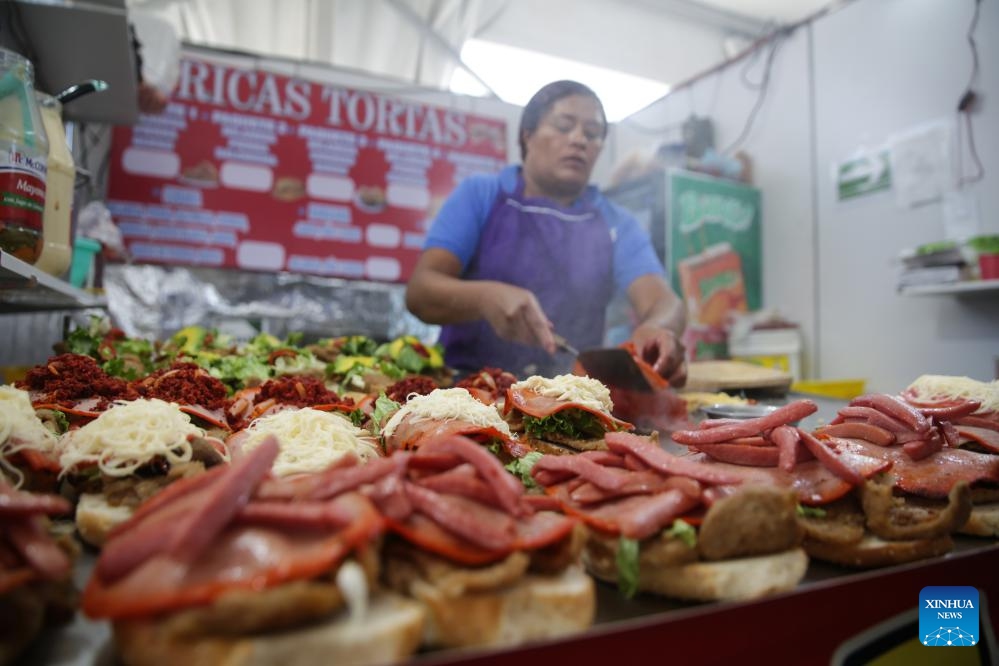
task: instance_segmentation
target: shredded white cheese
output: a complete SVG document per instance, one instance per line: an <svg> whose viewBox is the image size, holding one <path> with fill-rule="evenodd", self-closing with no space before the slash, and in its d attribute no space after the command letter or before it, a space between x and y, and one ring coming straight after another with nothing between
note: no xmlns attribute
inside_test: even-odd
<svg viewBox="0 0 999 666"><path fill-rule="evenodd" d="M63 437L63 449L60 459L64 472L84 463L96 463L101 471L110 476L122 477L131 474L157 456L162 456L171 466L190 461L192 457L192 447L189 438L205 436L205 431L191 423L190 417L179 409L178 405L158 399L119 401L93 421L76 430L71 431Z"/></svg>
<svg viewBox="0 0 999 666"><path fill-rule="evenodd" d="M984 382L961 376L923 375L916 379L907 389L923 401L931 402L961 399L978 401L982 404L977 412L999 411L999 380L988 382Z"/></svg>
<svg viewBox="0 0 999 666"><path fill-rule="evenodd" d="M5 385L0 385L0 455L7 455L23 448L29 448L46 453L57 453L58 439L54 433L44 426L32 407L28 393L20 389Z"/></svg>
<svg viewBox="0 0 999 666"><path fill-rule="evenodd" d="M599 381L585 376L569 375L561 375L551 378L547 378L535 375L513 384L511 388L518 389L529 389L541 395L561 401L578 403L592 409L602 411L609 414L613 409L613 403L611 399L609 389Z"/></svg>
<svg viewBox="0 0 999 666"><path fill-rule="evenodd" d="M319 472L348 453L355 453L363 462L381 455L377 443L368 432L356 427L345 417L339 414L307 408L283 410L257 419L246 429L247 436L242 445L244 451L252 450L270 435L276 436L281 449L271 471L278 477L299 473Z"/></svg>
<svg viewBox="0 0 999 666"><path fill-rule="evenodd" d="M389 420L382 429L382 435L386 438L390 437L398 426L407 416L414 422L429 420L443 421L460 420L485 428L493 427L509 437L511 433L508 425L494 407L478 401L465 388L450 388L448 389L436 389L426 396L410 395L408 402L399 409Z"/></svg>

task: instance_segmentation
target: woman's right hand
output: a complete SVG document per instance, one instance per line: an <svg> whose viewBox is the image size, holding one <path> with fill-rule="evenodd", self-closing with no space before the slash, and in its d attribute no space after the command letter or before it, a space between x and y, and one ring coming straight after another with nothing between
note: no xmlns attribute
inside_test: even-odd
<svg viewBox="0 0 999 666"><path fill-rule="evenodd" d="M552 324L545 314L533 293L523 288L500 282L490 281L482 283L480 306L480 313L501 339L541 347L552 355L556 350Z"/></svg>

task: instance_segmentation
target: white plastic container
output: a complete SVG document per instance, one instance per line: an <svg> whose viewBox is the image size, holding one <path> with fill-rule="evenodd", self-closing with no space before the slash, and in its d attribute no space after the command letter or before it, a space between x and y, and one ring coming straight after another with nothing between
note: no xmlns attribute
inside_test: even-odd
<svg viewBox="0 0 999 666"><path fill-rule="evenodd" d="M797 327L753 330L743 337L729 340L729 354L735 359L788 372L796 382L801 379L801 355L802 345L800 332Z"/></svg>

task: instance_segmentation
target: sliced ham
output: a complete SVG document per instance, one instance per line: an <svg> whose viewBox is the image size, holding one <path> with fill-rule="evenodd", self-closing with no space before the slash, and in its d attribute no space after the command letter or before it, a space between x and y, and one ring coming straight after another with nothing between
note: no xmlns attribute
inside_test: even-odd
<svg viewBox="0 0 999 666"><path fill-rule="evenodd" d="M385 447L388 452L420 449L425 441L459 435L483 442L490 440L499 441L507 452L515 458L520 458L530 452L530 448L493 427L485 427L457 419L444 421L425 419L414 419L408 416L400 422L390 437L386 438Z"/></svg>
<svg viewBox="0 0 999 666"><path fill-rule="evenodd" d="M540 419L567 409L576 409L594 415L606 431L623 430L630 430L634 427L628 422L618 419L604 411L574 402L568 402L542 395L530 389L515 389L511 387L507 392L506 400L503 407L504 415L508 414L515 409L529 416Z"/></svg>
<svg viewBox="0 0 999 666"><path fill-rule="evenodd" d="M960 449L945 448L922 460L912 460L901 447L882 447L859 440L843 440L843 446L854 452L867 456L880 458L891 462L896 487L903 491L914 495L932 498L945 498L957 482L966 480L969 484L984 483L999 484L999 456Z"/></svg>
<svg viewBox="0 0 999 666"><path fill-rule="evenodd" d="M596 524L613 525L614 531L628 538L643 539L653 535L672 524L674 520L699 503L699 499L692 498L678 490L670 490L662 493L629 497L603 504L593 510L579 513L586 519L592 519Z"/></svg>
<svg viewBox="0 0 999 666"><path fill-rule="evenodd" d="M71 563L67 555L50 537L40 516L23 516L15 518L9 518L4 521L3 527L11 543L24 560L28 564L44 578L50 580L62 580L70 574Z"/></svg>
<svg viewBox="0 0 999 666"><path fill-rule="evenodd" d="M695 447L715 460L743 465L762 467L774 467L778 465L779 452L778 447L751 445L727 442L708 444L700 444Z"/></svg>
<svg viewBox="0 0 999 666"><path fill-rule="evenodd" d="M412 483L406 483L405 491L415 510L427 516L446 530L484 549L495 551L509 551L513 549L515 538L515 523L510 515L468 499L452 495L445 496Z"/></svg>
<svg viewBox="0 0 999 666"><path fill-rule="evenodd" d="M515 547L519 550L536 550L557 543L569 535L576 524L575 520L559 513L548 510L543 510L518 521L516 527Z"/></svg>
<svg viewBox="0 0 999 666"><path fill-rule="evenodd" d="M957 433L962 441L971 441L983 447L993 453L999 454L999 431L967 425L963 425L959 423L955 427Z"/></svg>
<svg viewBox="0 0 999 666"><path fill-rule="evenodd" d="M352 512L353 516L346 529L335 532L304 530L289 531L257 526L231 526L218 536L200 558L188 561L162 552L146 560L114 582L106 581L98 572L90 578L82 600L82 608L90 617L118 619L142 618L192 606L209 604L224 590L236 589L257 590L295 580L313 578L331 570L355 547L370 540L380 527L380 520L372 504L355 492L338 498L339 510Z"/></svg>
<svg viewBox="0 0 999 666"><path fill-rule="evenodd" d="M999 418L993 413L988 417L977 415L968 416L953 420L955 425L966 426L987 429L999 432Z"/></svg>
<svg viewBox="0 0 999 666"><path fill-rule="evenodd" d="M743 474L733 474L719 468L702 464L688 457L682 457L671 454L645 438L631 433L618 432L606 434L605 440L611 451L622 455L631 454L649 466L661 472L686 476L704 482L718 484L738 484L744 479Z"/></svg>
<svg viewBox="0 0 999 666"><path fill-rule="evenodd" d="M27 516L40 514L49 515L62 515L70 512L72 507L66 499L58 495L30 493L15 490L3 481L0 476L0 518L8 516Z"/></svg>
<svg viewBox="0 0 999 666"><path fill-rule="evenodd" d="M169 553L180 559L196 560L212 540L248 500L251 492L270 469L279 452L279 446L275 438L269 436L259 446L224 470L223 474L212 477L212 481L168 504L161 503L159 510L148 512L139 520L131 519L127 530L121 530L106 544L96 568L104 582L111 582L125 575L136 566L158 553Z"/></svg>
<svg viewBox="0 0 999 666"><path fill-rule="evenodd" d="M556 482L571 475L582 478L599 488L613 491L619 489L631 479L632 474L623 469L610 467L599 464L590 459L575 455L561 456L547 455L542 457L536 462L531 471L531 475L542 485L551 485Z"/></svg>
<svg viewBox="0 0 999 666"><path fill-rule="evenodd" d="M432 455L453 455L472 465L483 479L491 486L501 507L508 513L515 514L519 511L519 499L524 491L522 483L504 469L499 460L485 449L465 437L452 436L435 438L425 442L423 450L414 457L419 458L423 452Z"/></svg>

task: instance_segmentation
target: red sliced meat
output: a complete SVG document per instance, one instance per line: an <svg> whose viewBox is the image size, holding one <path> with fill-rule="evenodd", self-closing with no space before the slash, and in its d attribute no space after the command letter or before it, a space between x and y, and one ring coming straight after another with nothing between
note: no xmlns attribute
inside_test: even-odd
<svg viewBox="0 0 999 666"><path fill-rule="evenodd" d="M969 484L984 483L999 484L999 456L960 449L945 448L924 459L914 461L899 447L882 447L859 440L843 440L843 446L862 455L880 458L891 462L896 487L910 494L932 498L945 498L957 482L966 480Z"/></svg>
<svg viewBox="0 0 999 666"><path fill-rule="evenodd" d="M509 513L515 515L519 510L519 500L524 491L522 483L515 477L506 471L498 459L486 450L467 438L458 436L434 438L425 442L421 453L413 457L419 458L422 453L433 455L452 455L474 466L480 476L494 491L501 507Z"/></svg>
<svg viewBox="0 0 999 666"><path fill-rule="evenodd" d="M696 462L690 457L682 457L671 454L645 438L631 433L618 432L606 434L605 440L610 450L621 455L631 454L649 466L661 472L686 476L706 483L727 484L738 484L745 478L742 474L733 474L726 470Z"/></svg>
<svg viewBox="0 0 999 666"><path fill-rule="evenodd" d="M831 437L825 441L820 441L812 434L799 428L798 432L802 443L816 458L822 464L834 474L848 483L852 486L863 484L864 476L841 458L837 444L840 440Z"/></svg>
<svg viewBox="0 0 999 666"><path fill-rule="evenodd" d="M597 463L590 459L575 455L544 455L536 462L531 471L532 477L543 485L550 485L558 480L572 476L577 476L584 479L599 488L612 491L619 489L630 480L632 474L624 469L605 466Z"/></svg>
<svg viewBox="0 0 999 666"><path fill-rule="evenodd" d="M872 406L856 405L851 405L840 409L836 418L830 423L833 425L840 423L845 419L860 419L867 423L887 430L893 433L903 433L912 431L912 429L901 421L876 409Z"/></svg>
<svg viewBox="0 0 999 666"><path fill-rule="evenodd" d="M465 498L452 495L442 495L412 483L407 483L404 487L407 495L415 510L429 517L446 530L484 549L492 551L509 551L513 549L516 534L514 520L508 514Z"/></svg>
<svg viewBox="0 0 999 666"><path fill-rule="evenodd" d="M3 527L11 543L24 560L28 564L46 580L62 580L70 574L71 563L67 555L55 542L48 533L40 516L22 516L14 518L7 518L4 522Z"/></svg>
<svg viewBox="0 0 999 666"><path fill-rule="evenodd" d="M457 563L472 566L479 566L495 562L509 555L512 551L515 540L511 540L511 547L501 550L494 550L480 546L442 527L434 520L418 512L413 512L402 522L389 518L387 522L390 530L400 536L413 545L451 560Z"/></svg>
<svg viewBox="0 0 999 666"><path fill-rule="evenodd" d="M765 416L701 430L680 430L672 433L672 440L683 444L694 445L705 443L718 443L741 437L752 437L781 425L797 421L817 411L817 406L812 400L797 400L781 407Z"/></svg>
<svg viewBox="0 0 999 666"><path fill-rule="evenodd" d="M504 416L514 409L536 418L544 418L558 412L568 409L577 409L591 414L598 419L605 429L609 431L618 430L632 430L634 425L616 418L610 414L575 402L562 401L557 399L542 395L533 390L521 388L515 389L511 387L507 391L507 395L503 410Z"/></svg>
<svg viewBox="0 0 999 666"><path fill-rule="evenodd" d="M560 513L545 510L521 519L517 522L515 546L516 550L533 550L543 548L563 540L570 534L576 524L575 520Z"/></svg>
<svg viewBox="0 0 999 666"><path fill-rule="evenodd" d="M678 490L670 490L662 493L629 497L603 504L591 510L579 512L583 519L597 527L611 525L613 532L634 539L643 539L653 535L672 524L674 520L699 504L701 500L689 496Z"/></svg>
<svg viewBox="0 0 999 666"><path fill-rule="evenodd" d="M999 454L999 431L967 425L963 425L959 423L955 427L956 431L962 441L971 441L985 448L990 452Z"/></svg>
<svg viewBox="0 0 999 666"><path fill-rule="evenodd" d="M889 446L895 442L895 434L891 431L880 426L864 422L846 422L827 426L814 431L816 435L827 435L835 437L861 439L883 446Z"/></svg>
<svg viewBox="0 0 999 666"><path fill-rule="evenodd" d="M110 583L96 573L90 579L82 599L83 610L91 617L116 619L143 618L188 607L208 604L227 590L259 590L290 581L312 578L331 571L356 547L371 540L381 530L381 520L371 503L357 493L350 493L333 500L340 505L336 511L347 511L353 514L348 527L335 533L310 530L283 531L273 528L250 526L230 526L218 536L200 558L192 561L182 561L167 553L161 553L143 562L117 581Z"/></svg>
<svg viewBox="0 0 999 666"><path fill-rule="evenodd" d="M385 448L388 453L405 450L415 450L421 448L425 441L459 435L484 443L490 440L500 441L507 452L513 457L520 458L530 452L530 448L495 428L481 426L457 419L445 421L425 419L417 419L407 416L398 425L390 437L385 439Z"/></svg>
<svg viewBox="0 0 999 666"><path fill-rule="evenodd" d="M715 460L743 465L762 467L774 467L778 465L779 451L777 447L740 444L727 442L722 443L700 444L695 447Z"/></svg>
<svg viewBox="0 0 999 666"><path fill-rule="evenodd" d="M112 582L125 575L136 566L158 553L171 553L178 559L196 560L210 542L248 500L252 491L269 471L279 452L279 446L275 438L269 436L258 447L224 470L223 474L213 476L211 482L166 504L161 502L158 509L145 514L138 520L134 517L128 521L129 528L117 531L114 538L106 544L96 568L104 582Z"/></svg>
<svg viewBox="0 0 999 666"><path fill-rule="evenodd" d="M773 430L771 436L775 443L778 449L778 466L783 470L787 472L791 472L798 461L799 456L801 452L806 450L800 444L800 437L797 428L787 425L782 425Z"/></svg>
<svg viewBox="0 0 999 666"><path fill-rule="evenodd" d="M989 416L975 415L963 417L954 420L955 425L969 426L978 428L982 428L992 430L999 432L999 419L994 412Z"/></svg>
<svg viewBox="0 0 999 666"><path fill-rule="evenodd" d="M0 517L11 516L27 516L39 514L52 515L59 515L69 513L72 507L66 499L58 495L30 493L16 490L4 482L0 476Z"/></svg>
<svg viewBox="0 0 999 666"><path fill-rule="evenodd" d="M854 406L862 406L871 407L903 423L910 429L919 432L926 432L930 427L930 421L917 409L898 397L886 394L869 394L853 399L850 404Z"/></svg>

